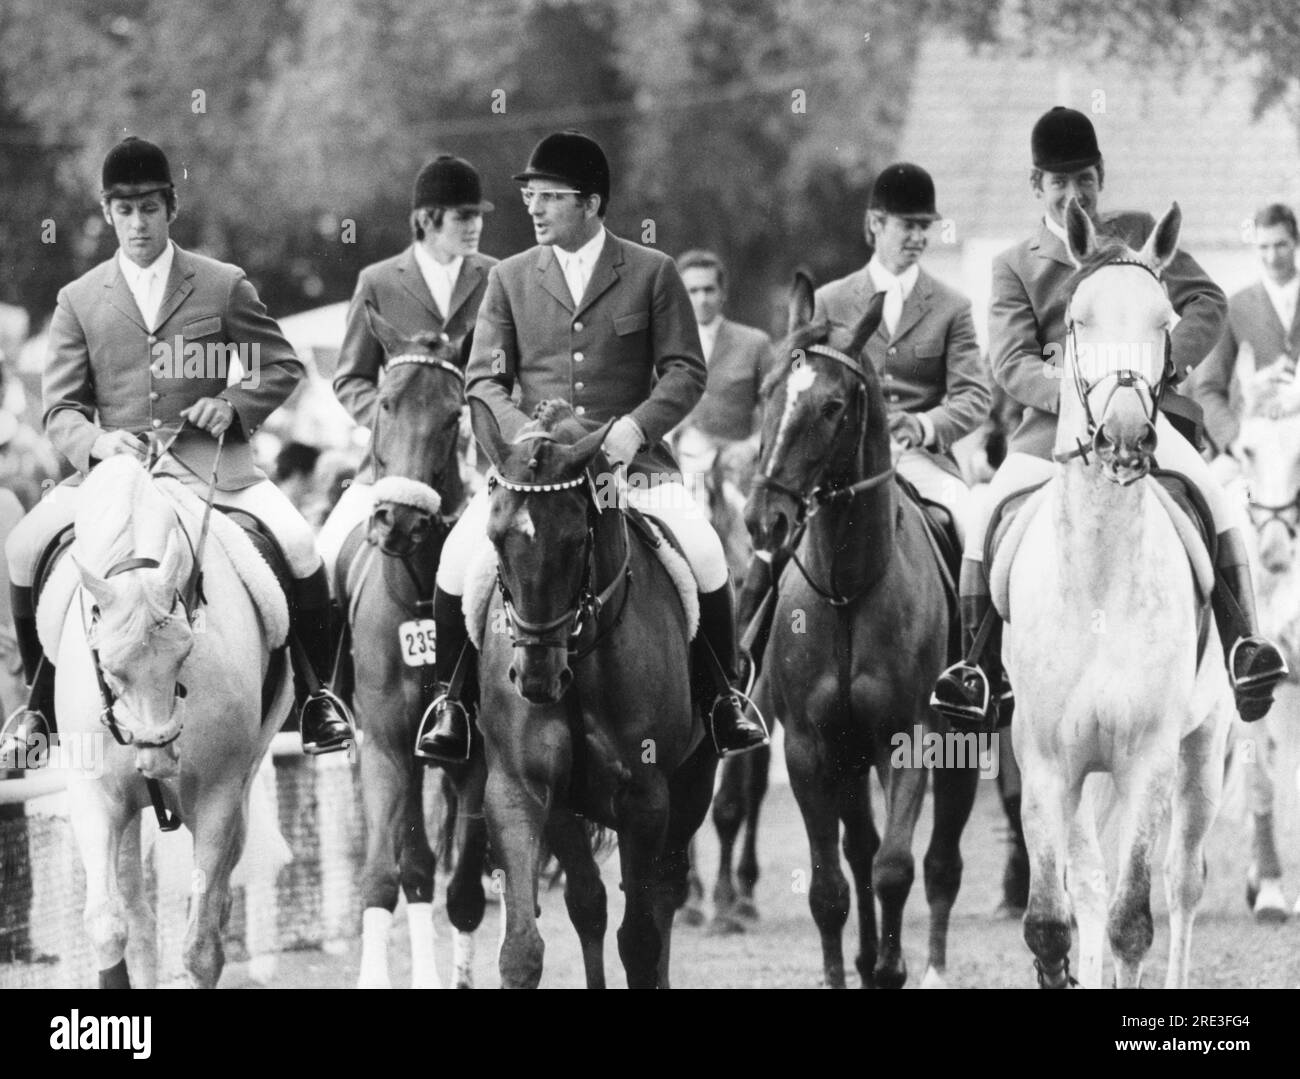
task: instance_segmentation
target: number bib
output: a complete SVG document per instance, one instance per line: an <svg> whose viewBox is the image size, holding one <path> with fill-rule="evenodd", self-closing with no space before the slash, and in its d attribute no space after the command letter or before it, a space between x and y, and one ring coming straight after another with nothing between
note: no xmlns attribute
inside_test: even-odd
<svg viewBox="0 0 1300 1079"><path fill-rule="evenodd" d="M434 619L417 619L401 623L398 628L399 648L402 659L406 665L414 667L434 665L436 657L436 633Z"/></svg>

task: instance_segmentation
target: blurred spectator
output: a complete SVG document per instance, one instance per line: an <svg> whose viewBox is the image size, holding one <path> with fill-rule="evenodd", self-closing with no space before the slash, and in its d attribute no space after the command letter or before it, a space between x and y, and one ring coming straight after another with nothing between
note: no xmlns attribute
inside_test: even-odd
<svg viewBox="0 0 1300 1079"><path fill-rule="evenodd" d="M304 515L313 526L320 528L347 489L355 479L360 465L360 455L355 452L329 450L321 454L315 470L316 480L312 497L303 509Z"/></svg>
<svg viewBox="0 0 1300 1079"><path fill-rule="evenodd" d="M315 447L300 442L292 441L283 446L276 457L272 478L274 482L300 512L304 511L314 497L316 468L321 451Z"/></svg>
<svg viewBox="0 0 1300 1079"><path fill-rule="evenodd" d="M60 477L59 459L49 442L6 406L9 386L9 370L7 358L0 354L0 487L12 491L18 499L24 511L29 511L46 490L57 482Z"/></svg>

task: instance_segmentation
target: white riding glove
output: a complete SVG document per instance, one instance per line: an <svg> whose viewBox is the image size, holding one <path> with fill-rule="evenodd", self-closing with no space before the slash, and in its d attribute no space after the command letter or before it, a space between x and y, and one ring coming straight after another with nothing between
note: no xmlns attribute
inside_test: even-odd
<svg viewBox="0 0 1300 1079"><path fill-rule="evenodd" d="M615 422L608 433L602 445L602 449L614 467L629 464L640 450L645 441L644 433L638 423L630 416L625 415Z"/></svg>

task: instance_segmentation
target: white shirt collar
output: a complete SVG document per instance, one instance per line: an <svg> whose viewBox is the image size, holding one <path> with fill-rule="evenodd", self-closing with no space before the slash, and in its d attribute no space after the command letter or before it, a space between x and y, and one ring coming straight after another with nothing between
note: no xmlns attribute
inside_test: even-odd
<svg viewBox="0 0 1300 1079"><path fill-rule="evenodd" d="M1264 287L1283 325L1284 330L1289 331L1296 312L1297 302L1300 297L1300 273L1296 273L1285 285L1278 285L1266 276L1261 278Z"/></svg>
<svg viewBox="0 0 1300 1079"><path fill-rule="evenodd" d="M458 256L445 264L441 263L430 254L420 243L416 242L414 246L415 258L424 274L439 273L454 283L458 276L464 260L463 256Z"/></svg>
<svg viewBox="0 0 1300 1079"><path fill-rule="evenodd" d="M873 254L867 268L872 281L880 291L888 291L890 287L897 283L901 288L901 293L904 300L910 295L919 277L920 268L918 263L914 263L901 274L895 275L885 267L877 255Z"/></svg>
<svg viewBox="0 0 1300 1079"><path fill-rule="evenodd" d="M576 259L579 265L585 270L589 272L597 260L604 246L606 231L603 225L594 237L576 251L570 252L555 245L553 249L562 269L567 272L570 261Z"/></svg>
<svg viewBox="0 0 1300 1079"><path fill-rule="evenodd" d="M1060 240L1068 252L1069 246L1067 234L1064 227L1056 223L1050 214L1045 214L1043 218L1044 224L1049 231Z"/></svg>
<svg viewBox="0 0 1300 1079"><path fill-rule="evenodd" d="M706 363L711 358L724 317L720 313L708 324L697 324L697 329L700 337Z"/></svg>
<svg viewBox="0 0 1300 1079"><path fill-rule="evenodd" d="M174 243L169 240L163 252L148 267L141 267L129 259L120 248L118 252L119 266L128 284L133 290L139 287L145 279L146 274L158 273L164 285L169 276L174 258Z"/></svg>

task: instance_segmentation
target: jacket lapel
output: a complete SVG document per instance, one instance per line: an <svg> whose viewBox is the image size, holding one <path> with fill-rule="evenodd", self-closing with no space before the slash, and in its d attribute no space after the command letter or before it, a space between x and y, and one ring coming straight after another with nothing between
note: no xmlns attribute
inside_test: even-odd
<svg viewBox="0 0 1300 1079"><path fill-rule="evenodd" d="M547 244L540 249L537 262L537 269L543 288L548 292L570 313L574 313L573 301L562 270L551 246Z"/></svg>
<svg viewBox="0 0 1300 1079"><path fill-rule="evenodd" d="M146 333L150 332L144 321L142 314L127 283L115 254L106 266L106 271L104 283L109 304ZM176 266L173 261L173 273Z"/></svg>
<svg viewBox="0 0 1300 1079"><path fill-rule="evenodd" d="M603 245L581 301L578 305L575 314L580 314L593 304L603 293L617 282L619 277L616 267L623 263L623 254L620 242L613 234L607 233Z"/></svg>
<svg viewBox="0 0 1300 1079"><path fill-rule="evenodd" d="M438 309L416 260L413 247L408 247L398 265L399 277L402 287L432 315L444 322L442 314Z"/></svg>
<svg viewBox="0 0 1300 1079"><path fill-rule="evenodd" d="M164 297L158 311L157 326L162 327L193 291L192 279L195 275L196 269L187 252L177 246L174 251L173 260L167 283L164 289Z"/></svg>
<svg viewBox="0 0 1300 1079"><path fill-rule="evenodd" d="M1041 223L1039 233L1035 241L1031 244L1031 248L1040 257L1060 263L1074 270L1074 264L1070 258L1063 242L1049 229L1045 223Z"/></svg>
<svg viewBox="0 0 1300 1079"><path fill-rule="evenodd" d="M891 343L897 342L921 321L929 311L932 288L931 281L924 271L920 271L916 282L911 292L905 300L895 331L890 339Z"/></svg>
<svg viewBox="0 0 1300 1079"><path fill-rule="evenodd" d="M443 324L450 324L456 313L471 295L481 279L484 273L482 266L468 257L463 262L449 301L449 307Z"/></svg>
<svg viewBox="0 0 1300 1079"><path fill-rule="evenodd" d="M718 331L715 336L713 349L706 362L710 367L721 357L725 355L730 342L731 324L729 320L722 318L719 323Z"/></svg>

